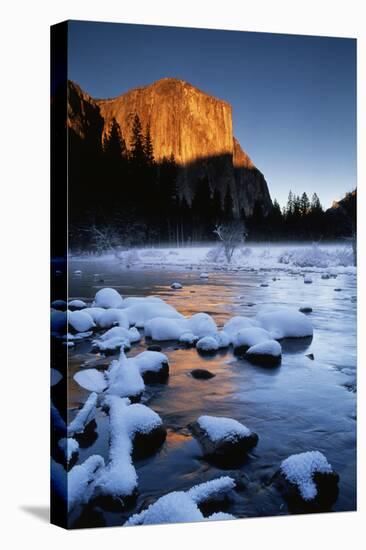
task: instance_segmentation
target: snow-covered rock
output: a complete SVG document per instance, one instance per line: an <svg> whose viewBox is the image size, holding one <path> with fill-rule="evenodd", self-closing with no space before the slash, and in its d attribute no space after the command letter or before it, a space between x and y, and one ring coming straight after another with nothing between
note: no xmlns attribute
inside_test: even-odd
<svg viewBox="0 0 366 550"><path fill-rule="evenodd" d="M206 518L203 515L198 506L203 500L207 501L211 498L214 499L218 492L228 492L235 487L235 483L233 479L228 477L223 477L196 486L186 492L180 491L176 491L163 496L145 510L130 517L124 525L142 525L201 521L215 519L224 519L220 513L216 513ZM229 519L234 519L231 515Z"/></svg>
<svg viewBox="0 0 366 550"><path fill-rule="evenodd" d="M227 348L231 343L231 341L229 335L224 331L220 331L213 335L216 340L217 340L219 347L220 348Z"/></svg>
<svg viewBox="0 0 366 550"><path fill-rule="evenodd" d="M315 507L319 506L324 509L329 508L337 498L339 475L334 472L332 467L324 455L318 451L309 451L290 456L282 462L280 468L275 477L275 481L277 486L290 505L297 507L306 506Z"/></svg>
<svg viewBox="0 0 366 550"><path fill-rule="evenodd" d="M68 311L68 322L71 327L77 332L85 332L95 327L95 323L90 315L84 311Z"/></svg>
<svg viewBox="0 0 366 550"><path fill-rule="evenodd" d="M193 334L199 338L205 337L206 336L213 335L217 333L217 326L213 318L209 315L205 313L198 313L193 315L188 319L188 323L190 330Z"/></svg>
<svg viewBox="0 0 366 550"><path fill-rule="evenodd" d="M69 425L67 429L68 436L71 437L76 434L82 433L87 427L95 418L97 402L97 393L91 393L82 408L78 412L76 416Z"/></svg>
<svg viewBox="0 0 366 550"><path fill-rule="evenodd" d="M208 279L209 277L209 273L205 272L203 272L200 274L200 278L204 279Z"/></svg>
<svg viewBox="0 0 366 550"><path fill-rule="evenodd" d="M306 275L304 278L304 283L307 284L311 284L313 281L310 275Z"/></svg>
<svg viewBox="0 0 366 550"><path fill-rule="evenodd" d="M103 288L96 293L94 300L93 306L104 308L119 308L122 304L123 300L121 296L115 289L111 288Z"/></svg>
<svg viewBox="0 0 366 550"><path fill-rule="evenodd" d="M242 329L237 332L232 339L232 343L234 348L234 353L237 355L243 355L251 347L265 342L271 340L271 336L269 332L259 327L251 327Z"/></svg>
<svg viewBox="0 0 366 550"><path fill-rule="evenodd" d="M110 329L105 333L98 338L93 341L93 349L104 352L111 352L122 349L127 350L131 348L132 343L138 342L141 337L139 332L135 327L128 329L118 326Z"/></svg>
<svg viewBox="0 0 366 550"><path fill-rule="evenodd" d="M309 337L313 335L313 328L309 318L295 309L288 308L278 309L279 310L257 314L256 319L259 325L270 333L272 338L277 340L286 338Z"/></svg>
<svg viewBox="0 0 366 550"><path fill-rule="evenodd" d="M243 329L251 328L257 325L258 323L246 317L240 316L235 316L228 321L224 324L223 331L229 336L231 343L238 332Z"/></svg>
<svg viewBox="0 0 366 550"><path fill-rule="evenodd" d="M119 359L112 361L108 369L105 373L106 380L108 385L106 391L107 394L114 395L121 397L127 397L135 400L139 399L145 388L145 385L138 366L133 359L127 359L123 351L121 351Z"/></svg>
<svg viewBox="0 0 366 550"><path fill-rule="evenodd" d="M67 494L68 508L70 512L77 504L87 503L91 498L95 489L96 481L104 467L104 459L98 455L92 455L83 462L82 464L74 466L68 474L67 481L68 492Z"/></svg>
<svg viewBox="0 0 366 550"><path fill-rule="evenodd" d="M219 349L219 345L217 339L212 336L206 336L199 339L196 345L197 350L202 353L213 353Z"/></svg>
<svg viewBox="0 0 366 550"><path fill-rule="evenodd" d="M190 425L190 429L201 445L204 455L220 464L231 465L235 465L244 460L246 453L256 445L258 441L258 436L248 428L236 420L229 418L203 415Z"/></svg>
<svg viewBox="0 0 366 550"><path fill-rule="evenodd" d="M136 356L132 359L137 366L142 377L145 383L165 382L169 375L169 365L167 356L163 353L152 351L144 351Z"/></svg>
<svg viewBox="0 0 366 550"><path fill-rule="evenodd" d="M179 290L183 288L182 284L178 282L174 282L169 286L174 290Z"/></svg>
<svg viewBox="0 0 366 550"><path fill-rule="evenodd" d="M66 462L68 465L71 461L76 459L79 452L79 443L73 438L61 438L58 443L58 445L60 449L63 453L66 460Z"/></svg>
<svg viewBox="0 0 366 550"><path fill-rule="evenodd" d="M100 307L88 307L83 310L83 311L91 316L95 324L99 324L99 320L101 316L105 313L105 309Z"/></svg>
<svg viewBox="0 0 366 550"><path fill-rule="evenodd" d="M108 328L112 327L116 325L123 328L128 329L130 325L129 320L126 314L123 310L116 308L111 308L104 310L102 314L98 315L98 320L97 322L100 328Z"/></svg>
<svg viewBox="0 0 366 550"><path fill-rule="evenodd" d="M60 299L56 299L51 302L51 308L56 310L65 311L67 310L67 302L64 300Z"/></svg>
<svg viewBox="0 0 366 550"><path fill-rule="evenodd" d="M86 308L87 306L87 305L83 300L75 299L70 301L69 302L68 307L70 311L80 310Z"/></svg>
<svg viewBox="0 0 366 550"><path fill-rule="evenodd" d="M157 341L174 340L179 340L181 336L189 331L189 327L185 319L175 319L156 317L147 322L145 326L145 336Z"/></svg>
<svg viewBox="0 0 366 550"><path fill-rule="evenodd" d="M254 364L258 364L264 366L276 366L281 363L282 351L281 345L275 340L267 340L249 348L245 354L245 358Z"/></svg>
<svg viewBox="0 0 366 550"><path fill-rule="evenodd" d="M196 336L191 332L184 332L179 338L179 342L187 346L194 346L199 338Z"/></svg>
<svg viewBox="0 0 366 550"><path fill-rule="evenodd" d="M139 328L144 328L147 322L154 318L177 319L183 319L183 316L172 306L162 301L144 300L128 307L122 310L127 316L130 325L134 325Z"/></svg>
<svg viewBox="0 0 366 550"><path fill-rule="evenodd" d="M55 386L57 384L61 381L63 377L61 373L57 370L53 368L51 368L51 376L50 381L51 387Z"/></svg>
<svg viewBox="0 0 366 550"><path fill-rule="evenodd" d="M106 389L108 384L104 373L96 369L84 369L77 372L73 377L76 382L83 388L93 392L100 393Z"/></svg>
<svg viewBox="0 0 366 550"><path fill-rule="evenodd" d="M108 409L110 425L110 439L109 462L99 477L96 484L95 496L100 499L106 500L114 506L123 507L133 496L137 489L138 478L132 460L134 449L139 443L142 448L150 446L151 448L155 442L155 448L160 445L165 437L165 433L160 416L144 405L130 405L130 400L112 396L107 396L104 404Z"/></svg>

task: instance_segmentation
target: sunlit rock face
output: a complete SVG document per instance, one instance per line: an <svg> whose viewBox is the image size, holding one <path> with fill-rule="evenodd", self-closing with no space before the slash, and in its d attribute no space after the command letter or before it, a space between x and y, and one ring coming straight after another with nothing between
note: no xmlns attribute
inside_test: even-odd
<svg viewBox="0 0 366 550"><path fill-rule="evenodd" d="M80 136L80 119L89 114L84 103L89 100L93 107L98 106L104 122L103 134L108 128L113 117L120 125L128 149L131 140L132 128L135 113L139 116L144 131L149 124L153 144L155 160L158 162L173 155L180 168L178 186L180 193L190 201L199 177L208 176L212 190L218 188L224 197L228 185L232 192L236 214L242 210L249 216L258 200L266 214L271 207L271 201L267 185L263 175L259 172L233 135L231 105L200 90L185 81L172 78L165 78L146 86L133 89L122 95L112 99L92 99L79 89L82 96L80 103L83 112L77 113L74 108L68 125L73 128L74 123ZM73 89L79 88L72 84Z"/></svg>

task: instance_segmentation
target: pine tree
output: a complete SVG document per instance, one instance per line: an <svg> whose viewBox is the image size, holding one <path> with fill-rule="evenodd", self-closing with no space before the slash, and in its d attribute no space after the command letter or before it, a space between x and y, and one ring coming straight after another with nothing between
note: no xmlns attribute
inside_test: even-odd
<svg viewBox="0 0 366 550"><path fill-rule="evenodd" d="M225 221L229 221L233 219L233 200L232 198L230 186L228 184L224 199L224 205L223 214Z"/></svg>
<svg viewBox="0 0 366 550"><path fill-rule="evenodd" d="M310 208L310 202L306 192L304 192L301 197L300 202L300 212L302 217L304 217L309 214Z"/></svg>
<svg viewBox="0 0 366 550"><path fill-rule="evenodd" d="M147 126L145 135L144 140L144 152L146 163L151 167L154 163L154 155L152 142L150 130L150 125L148 124Z"/></svg>
<svg viewBox="0 0 366 550"><path fill-rule="evenodd" d="M286 216L290 217L293 214L294 210L294 196L291 190L290 190L288 195L288 199L286 209Z"/></svg>
<svg viewBox="0 0 366 550"><path fill-rule="evenodd" d="M144 138L142 132L142 127L141 122L138 115L136 113L135 115L132 128L132 134L130 148L130 155L132 164L139 168L144 166L146 162L145 153L144 142Z"/></svg>
<svg viewBox="0 0 366 550"><path fill-rule="evenodd" d="M103 142L103 151L109 156L117 158L126 156L126 145L122 135L121 129L118 123L114 117L112 119L108 133L105 134Z"/></svg>

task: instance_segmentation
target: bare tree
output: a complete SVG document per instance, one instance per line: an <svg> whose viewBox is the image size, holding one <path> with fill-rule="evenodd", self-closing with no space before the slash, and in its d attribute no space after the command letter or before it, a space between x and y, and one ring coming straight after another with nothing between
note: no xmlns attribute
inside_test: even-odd
<svg viewBox="0 0 366 550"><path fill-rule="evenodd" d="M235 249L242 244L243 244L247 236L246 228L243 222L239 220L235 220L227 222L216 225L214 232L218 237L222 243L224 250L227 262L230 263L232 259Z"/></svg>
<svg viewBox="0 0 366 550"><path fill-rule="evenodd" d="M120 260L122 251L128 247L121 247L121 237L119 233L114 226L105 224L97 226L96 224L92 224L88 231L91 233L93 244L97 253L101 255L106 252L111 252L116 258Z"/></svg>

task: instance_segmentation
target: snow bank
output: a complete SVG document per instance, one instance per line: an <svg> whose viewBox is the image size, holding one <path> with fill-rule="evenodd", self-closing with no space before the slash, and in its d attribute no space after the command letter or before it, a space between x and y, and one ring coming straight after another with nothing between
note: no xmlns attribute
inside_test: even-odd
<svg viewBox="0 0 366 550"><path fill-rule="evenodd" d="M275 311L259 314L255 317L261 327L268 331L273 339L276 339L303 337L308 337L313 335L313 328L309 318L305 315L294 309L288 308L283 308Z"/></svg>
<svg viewBox="0 0 366 550"><path fill-rule="evenodd" d="M242 437L248 437L252 432L245 426L236 420L230 418L209 416L204 415L198 418L197 422L200 428L204 430L210 439L214 442L226 440L227 441L232 441Z"/></svg>
<svg viewBox="0 0 366 550"><path fill-rule="evenodd" d="M92 455L83 462L82 464L74 466L68 474L67 480L68 490L68 504L69 512L77 504L85 503L89 501L94 492L96 481L100 472L104 469L104 459L98 455Z"/></svg>
<svg viewBox="0 0 366 550"><path fill-rule="evenodd" d="M83 432L85 428L95 417L97 401L97 393L91 393L83 406L79 411L73 421L69 425L67 430L68 436L72 436L75 434Z"/></svg>
<svg viewBox="0 0 366 550"><path fill-rule="evenodd" d="M77 332L85 332L95 327L95 324L92 318L89 314L82 310L78 311L68 311L68 322L71 327Z"/></svg>
<svg viewBox="0 0 366 550"><path fill-rule="evenodd" d="M216 519L224 519L221 513L217 513L205 518L198 507L198 503L208 500L218 493L227 492L236 486L234 480L228 477L224 477L195 486L187 492L180 491L176 491L163 496L145 510L130 517L125 525L129 526L136 525L143 525L169 523L192 522ZM235 516L227 515L231 520Z"/></svg>
<svg viewBox="0 0 366 550"><path fill-rule="evenodd" d="M94 301L93 306L104 308L119 308L122 304L123 300L121 296L115 289L109 288L103 288L96 293Z"/></svg>
<svg viewBox="0 0 366 550"><path fill-rule="evenodd" d="M309 501L315 499L317 495L317 487L314 481L314 474L319 473L328 474L333 472L333 470L326 458L320 451L310 451L303 453L292 455L283 461L281 464L280 470L289 482L297 486L302 497L305 501Z"/></svg>

